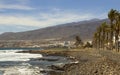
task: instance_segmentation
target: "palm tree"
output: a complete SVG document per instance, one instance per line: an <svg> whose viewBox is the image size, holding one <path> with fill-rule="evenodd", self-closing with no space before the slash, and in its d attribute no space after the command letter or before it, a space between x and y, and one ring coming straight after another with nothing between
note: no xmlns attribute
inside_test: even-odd
<svg viewBox="0 0 120 75"><path fill-rule="evenodd" d="M105 36L106 31L106 27L107 29L108 27L106 22L103 22L101 26L102 30L102 47L104 50L105 46L105 42L106 34Z"/></svg>
<svg viewBox="0 0 120 75"><path fill-rule="evenodd" d="M99 33L95 32L93 38L93 48L94 46L97 50L98 48L98 34Z"/></svg>
<svg viewBox="0 0 120 75"><path fill-rule="evenodd" d="M119 51L119 41L120 37L119 39L120 33L120 14L117 10L111 9L109 13L108 12L108 17L110 20L110 25L106 25L108 24L105 22L101 24L102 25L98 27L96 33L95 31L93 42L97 44L96 45L97 47L102 48L104 49L105 45L106 44L111 51L113 48L113 38L115 35L115 45L116 51Z"/></svg>
<svg viewBox="0 0 120 75"><path fill-rule="evenodd" d="M111 30L110 26L106 24L105 33L105 40L104 41L107 47L108 50L109 46L108 43L109 45L109 39L110 41L109 37Z"/></svg>
<svg viewBox="0 0 120 75"><path fill-rule="evenodd" d="M105 44L108 44L109 40L109 35L110 29L109 24L108 26L106 22L105 22L103 23L102 24L102 25L98 27L96 33L95 31L93 39L94 47L95 47L99 49L102 48L104 49L105 48Z"/></svg>
<svg viewBox="0 0 120 75"><path fill-rule="evenodd" d="M102 41L101 37L102 27L100 25L97 29L98 37L98 48L100 49L102 45Z"/></svg>
<svg viewBox="0 0 120 75"><path fill-rule="evenodd" d="M111 33L110 38L111 50L113 49L113 33L114 29L113 28L115 16L116 10L113 9L112 8L108 14L108 19L109 17L110 21Z"/></svg>
<svg viewBox="0 0 120 75"><path fill-rule="evenodd" d="M118 36L120 36L120 13L118 13ZM118 44L118 53L119 51L119 43ZM119 40L120 38L118 38L118 41L120 42Z"/></svg>
<svg viewBox="0 0 120 75"><path fill-rule="evenodd" d="M120 13L117 11L116 10L115 17L115 23L114 27L115 33L115 44L116 48L115 46L117 52L118 51L119 51L118 43L119 39L119 37L118 37L120 33Z"/></svg>

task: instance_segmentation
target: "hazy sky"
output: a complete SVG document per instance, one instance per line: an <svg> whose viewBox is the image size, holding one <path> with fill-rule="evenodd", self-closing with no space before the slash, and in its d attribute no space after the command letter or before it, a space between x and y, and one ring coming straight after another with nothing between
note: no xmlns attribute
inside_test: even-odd
<svg viewBox="0 0 120 75"><path fill-rule="evenodd" d="M0 32L11 31L21 31L28 30L45 27L60 24L72 22L76 22L79 21L92 19L94 18L98 18L102 19L107 18L107 14L110 9L112 8L118 10L120 10L120 0L0 0Z"/></svg>

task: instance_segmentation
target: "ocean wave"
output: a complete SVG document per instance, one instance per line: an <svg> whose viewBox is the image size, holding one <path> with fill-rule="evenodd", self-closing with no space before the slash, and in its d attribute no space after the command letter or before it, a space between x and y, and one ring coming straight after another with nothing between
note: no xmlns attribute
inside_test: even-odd
<svg viewBox="0 0 120 75"><path fill-rule="evenodd" d="M39 58L44 57L40 54L36 54L22 53L15 53L19 50L0 50L0 61L28 61L32 58Z"/></svg>

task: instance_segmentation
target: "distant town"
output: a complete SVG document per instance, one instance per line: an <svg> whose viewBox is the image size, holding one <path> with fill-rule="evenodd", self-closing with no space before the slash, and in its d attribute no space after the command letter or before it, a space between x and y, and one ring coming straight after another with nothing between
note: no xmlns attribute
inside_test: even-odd
<svg viewBox="0 0 120 75"><path fill-rule="evenodd" d="M48 41L34 40L11 40L7 41L3 40L0 40L0 48L29 48L42 47L40 48L45 47L54 47L63 46L67 46L69 43L69 45L73 45L74 43L74 41L56 41L52 40Z"/></svg>

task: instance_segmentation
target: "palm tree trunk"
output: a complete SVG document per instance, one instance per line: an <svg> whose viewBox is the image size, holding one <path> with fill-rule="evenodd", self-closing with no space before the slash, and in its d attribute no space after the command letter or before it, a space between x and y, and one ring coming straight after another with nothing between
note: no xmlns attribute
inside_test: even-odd
<svg viewBox="0 0 120 75"><path fill-rule="evenodd" d="M110 41L110 46L111 48L109 49L113 50L113 25L111 20L111 30Z"/></svg>

